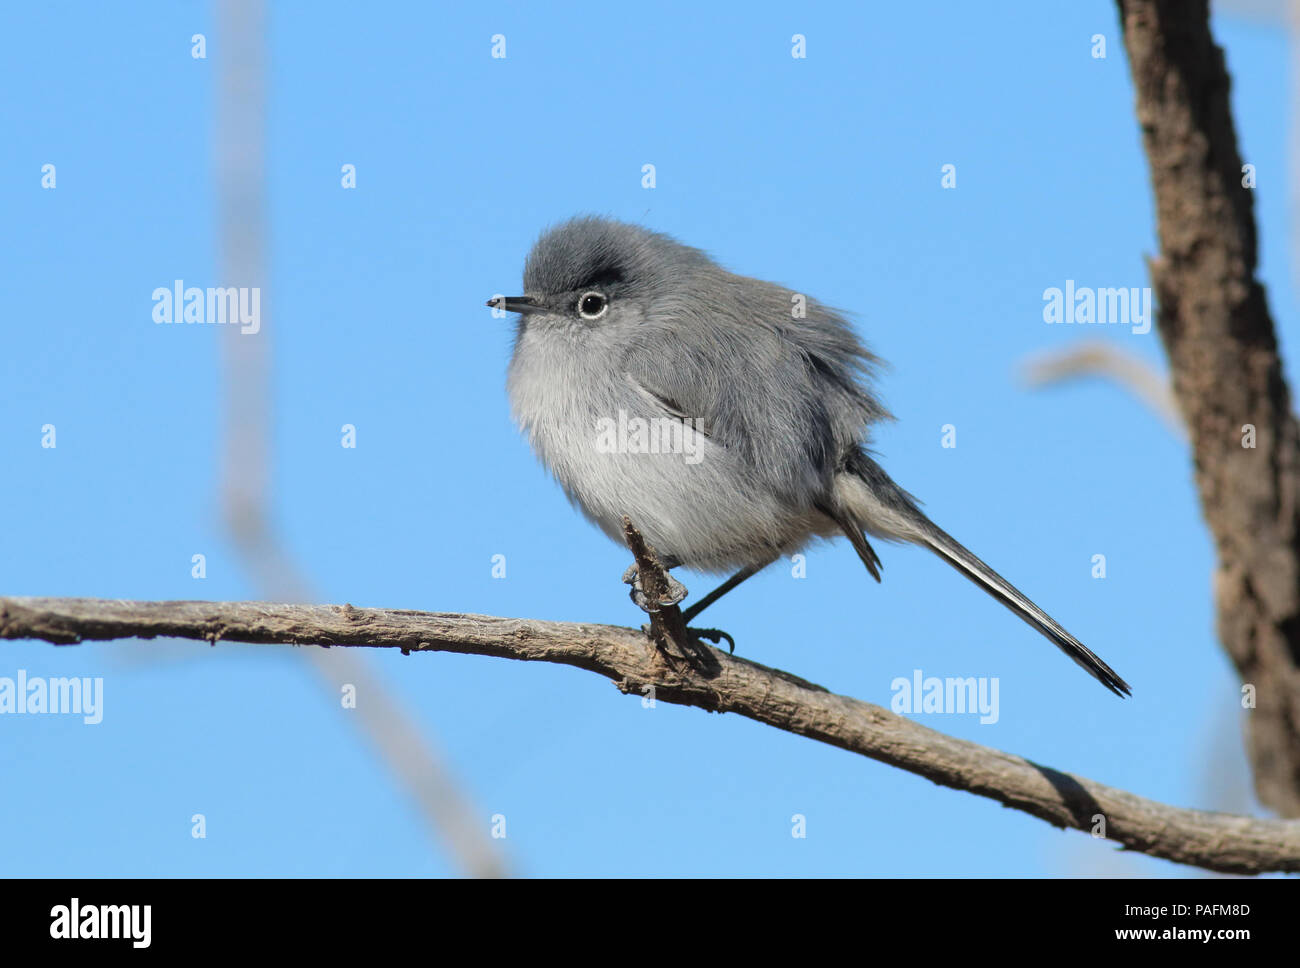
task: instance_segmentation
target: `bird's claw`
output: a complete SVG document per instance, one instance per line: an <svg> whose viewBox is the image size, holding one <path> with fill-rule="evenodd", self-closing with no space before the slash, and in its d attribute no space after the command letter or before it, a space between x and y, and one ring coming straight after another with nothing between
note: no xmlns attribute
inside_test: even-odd
<svg viewBox="0 0 1300 968"><path fill-rule="evenodd" d="M697 640L704 639L715 645L723 639L727 641L730 654L734 655L735 649L735 643L733 637L728 633L722 630L709 628L703 629L691 627L687 627L686 632ZM642 632L648 637L653 637L653 631L649 623L641 626Z"/></svg>
<svg viewBox="0 0 1300 968"><path fill-rule="evenodd" d="M729 653L734 655L735 649L735 641L731 635L722 630L710 628L698 628L688 627L687 632L698 638L705 639L716 645L723 639L727 641L729 649Z"/></svg>
<svg viewBox="0 0 1300 968"><path fill-rule="evenodd" d="M669 574L666 575L668 583L668 594L666 598L654 603L644 594L639 581L639 573L636 565L631 565L622 577L622 581L631 586L630 597L637 606L647 613L653 613L662 608L678 604L688 596L688 589Z"/></svg>

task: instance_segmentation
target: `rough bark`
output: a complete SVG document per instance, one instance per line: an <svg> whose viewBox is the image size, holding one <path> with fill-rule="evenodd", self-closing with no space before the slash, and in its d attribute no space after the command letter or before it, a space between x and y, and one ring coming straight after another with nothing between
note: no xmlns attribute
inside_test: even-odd
<svg viewBox="0 0 1300 968"><path fill-rule="evenodd" d="M1158 306L1157 325L1170 362L1173 389L1191 440L1197 488L1216 549L1218 565L1214 583L1218 636L1247 686L1253 687L1256 705L1248 714L1248 744L1259 801L1286 817L1300 816L1300 458L1300 440L1264 290L1256 278L1257 246L1252 190L1245 185L1229 102L1229 80L1222 51L1212 42L1206 0L1117 0L1136 93L1137 113L1154 188L1160 253L1149 265Z"/></svg>
<svg viewBox="0 0 1300 968"><path fill-rule="evenodd" d="M880 707L831 692L805 680L695 642L688 655L669 655L640 632L622 627L341 606L311 606L242 602L132 602L94 599L0 598L0 639L39 639L59 644L131 637L179 637L207 641L388 647L410 652L441 651L566 664L607 677L623 692L643 697L652 686L655 700L733 713L916 773L942 785L980 795L1062 827L1093 831L1104 816L1104 836L1132 850L1214 871L1251 874L1272 871L1300 871L1300 822L1257 819L1167 806L1003 752L944 735Z"/></svg>

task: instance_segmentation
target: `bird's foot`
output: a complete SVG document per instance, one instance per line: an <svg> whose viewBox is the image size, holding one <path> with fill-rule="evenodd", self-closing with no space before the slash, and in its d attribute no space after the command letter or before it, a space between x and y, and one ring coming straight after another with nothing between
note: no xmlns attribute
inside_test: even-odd
<svg viewBox="0 0 1300 968"><path fill-rule="evenodd" d="M724 631L716 629L703 629L687 627L686 631L688 638L686 645L686 658L701 668L718 669L716 659L710 658L711 654L703 644L704 640L716 645L724 638L728 644L730 654L734 655L735 647L734 638ZM655 641L655 633L651 624L643 624L640 629L650 640ZM671 657L667 647L661 642L655 642L661 654Z"/></svg>
<svg viewBox="0 0 1300 968"><path fill-rule="evenodd" d="M637 606L647 613L653 613L658 611L662 608L678 604L687 597L688 591L685 586L680 583L669 574L665 573L668 584L668 594L665 599L655 602L651 601L645 594L640 586L638 567L634 564L627 569L622 578L623 582L631 586L630 597Z"/></svg>
<svg viewBox="0 0 1300 968"><path fill-rule="evenodd" d="M731 635L722 630L710 628L700 628L688 627L687 632L698 639L705 639L716 645L724 638L729 646L729 653L734 655L735 649L735 641Z"/></svg>

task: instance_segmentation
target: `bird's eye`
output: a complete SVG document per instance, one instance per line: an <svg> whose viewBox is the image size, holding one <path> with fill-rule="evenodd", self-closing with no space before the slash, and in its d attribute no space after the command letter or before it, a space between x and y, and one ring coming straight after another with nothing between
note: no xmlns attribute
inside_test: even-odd
<svg viewBox="0 0 1300 968"><path fill-rule="evenodd" d="M578 300L578 309L581 316L586 319L597 319L604 315L607 309L607 298L602 294L594 291L583 294Z"/></svg>

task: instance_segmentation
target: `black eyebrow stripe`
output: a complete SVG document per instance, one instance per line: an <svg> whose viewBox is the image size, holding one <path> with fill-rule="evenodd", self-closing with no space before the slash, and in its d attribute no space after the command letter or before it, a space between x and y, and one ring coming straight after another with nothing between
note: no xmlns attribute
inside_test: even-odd
<svg viewBox="0 0 1300 968"><path fill-rule="evenodd" d="M606 284L623 282L625 277L620 267L603 267L584 278L575 288L580 289L595 287Z"/></svg>

